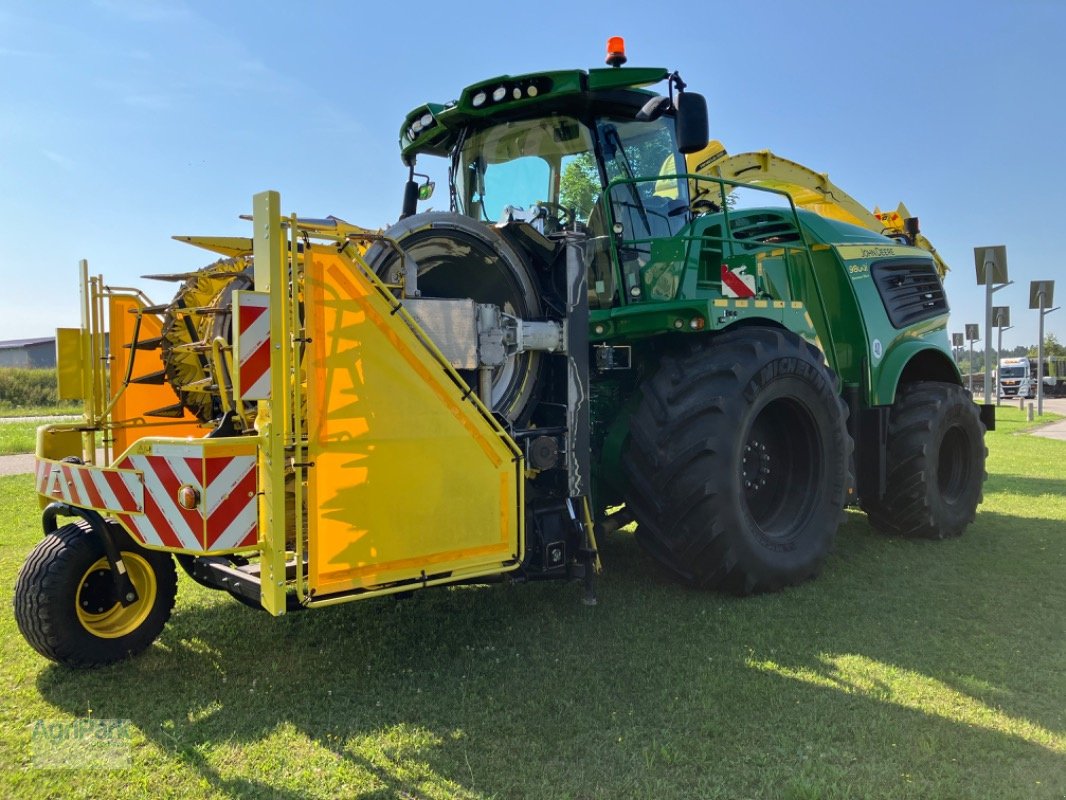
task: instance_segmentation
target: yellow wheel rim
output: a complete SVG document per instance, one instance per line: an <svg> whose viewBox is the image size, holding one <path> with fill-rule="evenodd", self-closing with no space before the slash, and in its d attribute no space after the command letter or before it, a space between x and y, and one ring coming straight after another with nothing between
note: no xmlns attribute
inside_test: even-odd
<svg viewBox="0 0 1066 800"><path fill-rule="evenodd" d="M157 592L157 583L154 571L143 557L135 553L125 551L120 554L138 595L138 601L124 608L115 598L113 579L110 565L106 557L102 557L87 569L79 582L75 598L77 617L85 629L100 638L117 638L132 633L145 621L154 606Z"/></svg>

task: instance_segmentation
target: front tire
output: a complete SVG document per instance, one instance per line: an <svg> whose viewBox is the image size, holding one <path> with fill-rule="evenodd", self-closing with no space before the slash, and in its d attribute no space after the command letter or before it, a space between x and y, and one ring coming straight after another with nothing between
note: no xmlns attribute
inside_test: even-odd
<svg viewBox="0 0 1066 800"><path fill-rule="evenodd" d="M14 610L18 627L30 645L47 658L70 667L90 667L113 663L142 651L152 643L169 619L176 595L177 579L173 561L168 553L148 551L136 544L121 528L112 524L110 530L139 597L131 606L123 607L115 596L110 567L101 540L81 522L62 526L39 542L21 568L15 587Z"/></svg>
<svg viewBox="0 0 1066 800"><path fill-rule="evenodd" d="M902 387L890 413L888 437L886 493L881 499L864 499L861 504L874 528L885 533L909 537L939 539L959 536L975 517L977 506L981 503L987 452L984 442L985 429L977 407L966 390L957 385L930 381L913 383Z"/></svg>
<svg viewBox="0 0 1066 800"><path fill-rule="evenodd" d="M644 384L642 403L633 418L622 466L628 483L627 504L639 523L637 539L653 557L688 584L743 594L776 590L805 581L819 573L834 538L847 497L851 441L846 429L846 408L837 395L833 375L823 364L821 352L790 332L765 328L747 328L720 335L685 355L665 356L657 373Z"/></svg>

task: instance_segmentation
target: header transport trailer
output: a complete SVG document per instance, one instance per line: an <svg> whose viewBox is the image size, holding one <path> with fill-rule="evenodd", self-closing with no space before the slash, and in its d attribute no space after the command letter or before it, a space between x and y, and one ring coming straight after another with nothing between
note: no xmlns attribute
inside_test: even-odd
<svg viewBox="0 0 1066 800"><path fill-rule="evenodd" d="M948 307L934 255L913 245L916 225L898 239L796 208L788 193L723 177L685 159L708 146L706 102L666 68L623 68L624 50L612 39L606 68L503 76L468 86L455 102L422 104L405 118L399 140L409 170L400 222L380 233L339 221L285 215L274 191L254 197L251 237L177 237L224 256L201 271L158 277L180 284L174 300L157 306L138 290L114 287L82 268L83 325L59 333L61 392L86 399L84 419L39 429L36 476L46 534L17 578L14 615L28 642L46 657L75 667L109 663L146 648L162 630L176 597L176 563L196 581L274 614L438 586L505 580L577 579L592 601L600 536L635 519L639 542L655 561L687 584L738 593L776 591L819 573L847 504L859 504L877 529L902 536L955 537L973 520L985 476L983 431L993 425L993 407L977 407L962 387L945 332ZM448 212L416 212L434 188L416 172L419 158L449 159Z"/></svg>

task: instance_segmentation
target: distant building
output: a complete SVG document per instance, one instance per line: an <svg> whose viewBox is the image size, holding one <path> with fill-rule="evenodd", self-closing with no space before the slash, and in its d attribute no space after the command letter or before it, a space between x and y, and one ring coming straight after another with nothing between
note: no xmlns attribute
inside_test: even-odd
<svg viewBox="0 0 1066 800"><path fill-rule="evenodd" d="M0 341L0 367L43 368L56 368L56 341L54 337Z"/></svg>

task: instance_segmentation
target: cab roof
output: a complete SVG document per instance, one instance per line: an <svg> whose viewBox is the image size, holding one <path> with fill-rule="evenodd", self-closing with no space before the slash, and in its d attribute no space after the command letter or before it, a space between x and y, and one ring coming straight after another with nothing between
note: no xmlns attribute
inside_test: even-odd
<svg viewBox="0 0 1066 800"><path fill-rule="evenodd" d="M639 68L606 68L532 73L516 76L502 75L470 85L463 90L459 99L445 104L427 103L417 107L406 116L400 131L401 154L405 163L411 163L416 154L444 156L450 153L461 130L472 122L500 117L521 116L535 110L564 109L569 105L580 109L584 98L591 93L623 89L637 89L665 80L670 74L666 68Z"/></svg>

